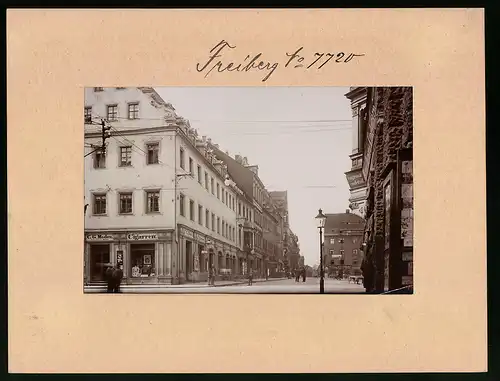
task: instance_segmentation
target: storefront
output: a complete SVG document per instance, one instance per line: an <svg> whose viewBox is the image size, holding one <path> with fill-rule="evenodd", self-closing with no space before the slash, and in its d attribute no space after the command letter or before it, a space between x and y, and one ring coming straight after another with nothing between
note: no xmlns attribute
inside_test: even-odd
<svg viewBox="0 0 500 381"><path fill-rule="evenodd" d="M122 266L124 275L123 284L137 284L170 283L172 278L172 231L127 232L121 231L117 232L87 232L85 236L85 283L89 284L103 282L106 264L118 265Z"/></svg>
<svg viewBox="0 0 500 381"><path fill-rule="evenodd" d="M191 229L183 225L179 225L179 242L178 244L180 256L180 262L181 282L199 282L208 280L208 271L213 265L217 274L228 273L226 270L222 271L222 269L231 269L231 273L234 273L236 258L236 248L226 243L216 240L211 237Z"/></svg>

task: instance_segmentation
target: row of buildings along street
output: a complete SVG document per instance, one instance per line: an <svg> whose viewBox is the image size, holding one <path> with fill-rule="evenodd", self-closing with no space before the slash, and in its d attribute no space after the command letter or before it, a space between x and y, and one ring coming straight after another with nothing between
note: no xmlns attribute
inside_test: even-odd
<svg viewBox="0 0 500 381"><path fill-rule="evenodd" d="M215 268L217 279L245 278L251 268L255 278L284 277L286 273L304 263L300 253L298 238L289 225L287 190L269 192L259 177L259 167L240 155L231 156L206 136L199 136L187 120L177 114L173 105L165 102L152 87L104 88L85 88L85 217L84 282L87 287L104 282L104 264L119 265L123 270L123 283L128 285L177 284L207 282L208 269Z"/></svg>

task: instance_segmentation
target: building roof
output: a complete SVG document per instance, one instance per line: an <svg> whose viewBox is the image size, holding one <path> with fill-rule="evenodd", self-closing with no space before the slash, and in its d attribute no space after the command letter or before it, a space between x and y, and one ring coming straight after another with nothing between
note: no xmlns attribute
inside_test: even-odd
<svg viewBox="0 0 500 381"><path fill-rule="evenodd" d="M253 185L254 173L250 170L222 151L218 147L213 147L213 151L215 155L218 159L222 161L226 164L229 175L243 192L249 200L253 200Z"/></svg>
<svg viewBox="0 0 500 381"><path fill-rule="evenodd" d="M325 233L331 233L333 229L337 231L344 230L357 230L364 231L365 220L361 217L353 213L338 213L336 214L325 214L327 218L325 224Z"/></svg>

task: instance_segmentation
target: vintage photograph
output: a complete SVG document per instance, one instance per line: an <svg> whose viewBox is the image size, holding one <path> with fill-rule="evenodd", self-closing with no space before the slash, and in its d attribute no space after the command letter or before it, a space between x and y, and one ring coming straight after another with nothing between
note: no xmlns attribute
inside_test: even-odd
<svg viewBox="0 0 500 381"><path fill-rule="evenodd" d="M84 218L83 293L125 293L346 294L413 294L413 91L411 87L86 87L84 91Z"/></svg>

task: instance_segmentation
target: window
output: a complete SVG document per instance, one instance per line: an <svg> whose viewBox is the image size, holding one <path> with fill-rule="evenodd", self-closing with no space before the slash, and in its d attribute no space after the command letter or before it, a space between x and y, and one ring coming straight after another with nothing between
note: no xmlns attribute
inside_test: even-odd
<svg viewBox="0 0 500 381"><path fill-rule="evenodd" d="M211 192L214 196L215 193L214 192L215 187L214 189L214 180L215 179L211 178Z"/></svg>
<svg viewBox="0 0 500 381"><path fill-rule="evenodd" d="M198 205L198 223L201 225L203 225L203 207L200 205Z"/></svg>
<svg viewBox="0 0 500 381"><path fill-rule="evenodd" d="M213 212L211 215L211 225L212 231L216 232L215 231L215 215Z"/></svg>
<svg viewBox="0 0 500 381"><path fill-rule="evenodd" d="M154 164L158 164L159 162L159 143L151 143L147 144L147 164L149 165Z"/></svg>
<svg viewBox="0 0 500 381"><path fill-rule="evenodd" d="M202 183L202 172L201 167L199 164L197 167L197 173L198 181L201 185Z"/></svg>
<svg viewBox="0 0 500 381"><path fill-rule="evenodd" d="M209 179L208 174L209 173L205 172L205 187L208 192L209 189Z"/></svg>
<svg viewBox="0 0 500 381"><path fill-rule="evenodd" d="M120 166L131 166L131 162L132 148L131 146L126 146L128 147L120 147Z"/></svg>
<svg viewBox="0 0 500 381"><path fill-rule="evenodd" d="M94 92L99 92L103 91L103 87L94 87Z"/></svg>
<svg viewBox="0 0 500 381"><path fill-rule="evenodd" d="M329 250L329 254L332 255L334 255L334 250Z"/></svg>
<svg viewBox="0 0 500 381"><path fill-rule="evenodd" d="M209 218L210 220L210 214L209 210L205 210L205 224L206 228L209 228L209 222L210 224Z"/></svg>
<svg viewBox="0 0 500 381"><path fill-rule="evenodd" d="M219 217L217 217L217 233L220 234L221 222Z"/></svg>
<svg viewBox="0 0 500 381"><path fill-rule="evenodd" d="M132 213L132 193L121 193L119 196L120 203L119 208L120 206L120 214L128 214Z"/></svg>
<svg viewBox="0 0 500 381"><path fill-rule="evenodd" d="M155 213L159 212L159 204L160 192L158 191L148 191L147 194L147 213Z"/></svg>
<svg viewBox="0 0 500 381"><path fill-rule="evenodd" d="M110 121L115 121L117 120L118 112L118 106L116 105L108 105L107 108L107 120Z"/></svg>
<svg viewBox="0 0 500 381"><path fill-rule="evenodd" d="M223 188L221 189L221 193L222 197L221 200L224 204L225 197L224 199L225 192Z"/></svg>
<svg viewBox="0 0 500 381"><path fill-rule="evenodd" d="M180 148L180 168L185 169L184 154L184 149L182 148Z"/></svg>
<svg viewBox="0 0 500 381"><path fill-rule="evenodd" d="M128 106L128 119L138 119L139 117L139 104L137 103L129 103Z"/></svg>
<svg viewBox="0 0 500 381"><path fill-rule="evenodd" d="M218 182L217 185L217 198L220 199L220 186Z"/></svg>
<svg viewBox="0 0 500 381"><path fill-rule="evenodd" d="M242 207L241 203L238 203L238 215L242 216L241 215L241 205Z"/></svg>
<svg viewBox="0 0 500 381"><path fill-rule="evenodd" d="M330 244L334 245L333 244L335 243L335 239L334 238L330 238Z"/></svg>
<svg viewBox="0 0 500 381"><path fill-rule="evenodd" d="M94 208L93 213L96 215L102 215L106 214L106 194L94 194Z"/></svg>
<svg viewBox="0 0 500 381"><path fill-rule="evenodd" d="M90 106L84 108L84 123L86 123L88 124L92 122L92 107Z"/></svg>
<svg viewBox="0 0 500 381"><path fill-rule="evenodd" d="M193 200L190 200L189 205L189 210L190 218L193 222L195 218L194 202Z"/></svg>
<svg viewBox="0 0 500 381"><path fill-rule="evenodd" d="M105 151L100 150L96 150L96 151L94 154L94 168L98 169L100 168L101 169L105 168L106 157L105 152Z"/></svg>
<svg viewBox="0 0 500 381"><path fill-rule="evenodd" d="M193 176L194 176L193 165L193 160L190 156L189 161L189 173Z"/></svg>
<svg viewBox="0 0 500 381"><path fill-rule="evenodd" d="M226 228L225 221L222 221L222 236L224 237L226 236L225 231L225 226Z"/></svg>
<svg viewBox="0 0 500 381"><path fill-rule="evenodd" d="M185 196L181 193L179 197L179 212L181 216L185 216Z"/></svg>

